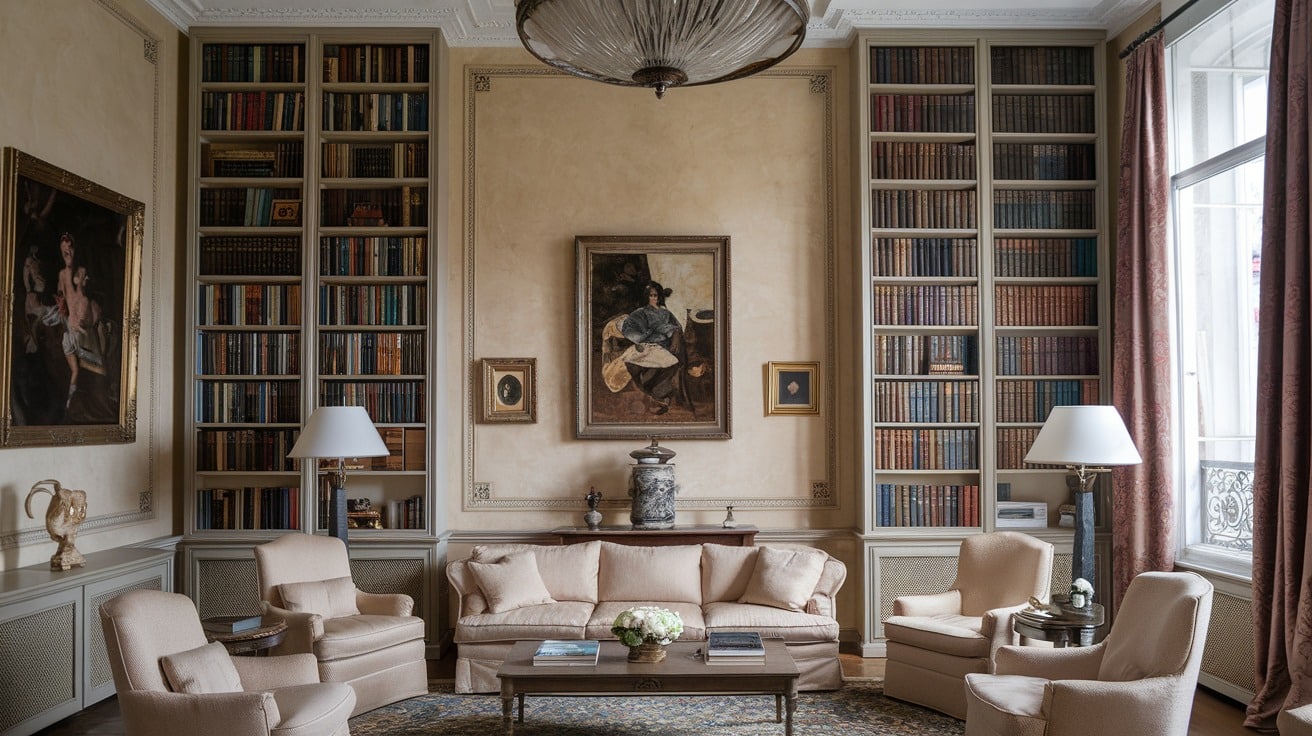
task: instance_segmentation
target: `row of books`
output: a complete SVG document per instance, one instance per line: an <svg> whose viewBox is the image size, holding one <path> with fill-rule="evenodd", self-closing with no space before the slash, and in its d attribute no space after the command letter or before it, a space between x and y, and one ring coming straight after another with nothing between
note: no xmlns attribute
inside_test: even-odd
<svg viewBox="0 0 1312 736"><path fill-rule="evenodd" d="M978 374L978 341L976 335L902 335L878 334L873 337L873 373L888 375Z"/></svg>
<svg viewBox="0 0 1312 736"><path fill-rule="evenodd" d="M324 131L372 131L387 132L428 131L429 94L421 92L393 92L371 93L343 92L324 92L321 125Z"/></svg>
<svg viewBox="0 0 1312 736"><path fill-rule="evenodd" d="M972 94L934 94L930 95L886 94L874 94L871 100L871 123L873 132L952 132L971 133L975 131L976 97Z"/></svg>
<svg viewBox="0 0 1312 736"><path fill-rule="evenodd" d="M326 143L322 145L321 172L324 177L391 178L397 177L423 178L428 176L428 144L424 142L396 142L391 144L339 143Z"/></svg>
<svg viewBox="0 0 1312 736"><path fill-rule="evenodd" d="M196 334L196 367L198 373L208 375L300 375L300 334L295 332L277 332L201 331Z"/></svg>
<svg viewBox="0 0 1312 736"><path fill-rule="evenodd" d="M1009 229L1092 229L1095 225L1096 198L1093 190L1004 190L994 190L994 227Z"/></svg>
<svg viewBox="0 0 1312 736"><path fill-rule="evenodd" d="M319 370L321 374L336 375L421 375L425 373L424 350L424 334L420 332L381 333L375 332L326 332L320 334L319 357Z"/></svg>
<svg viewBox="0 0 1312 736"><path fill-rule="evenodd" d="M941 143L875 140L871 142L871 177L875 179L947 179L964 180L976 178L977 151L974 143Z"/></svg>
<svg viewBox="0 0 1312 736"><path fill-rule="evenodd" d="M200 530L246 530L285 529L294 530L299 528L299 487L243 487L239 488L205 488L196 490L196 528Z"/></svg>
<svg viewBox="0 0 1312 736"><path fill-rule="evenodd" d="M423 471L426 467L426 432L425 428L405 427L380 427L379 431L389 451L388 457L370 458L370 469L378 471Z"/></svg>
<svg viewBox="0 0 1312 736"><path fill-rule="evenodd" d="M304 83L304 61L305 48L303 44L246 44L224 43L220 44L204 44L201 53L201 77L203 82L264 82Z"/></svg>
<svg viewBox="0 0 1312 736"><path fill-rule="evenodd" d="M1096 238L999 238L994 241L994 275L998 277L1096 277L1098 273L1098 242Z"/></svg>
<svg viewBox="0 0 1312 736"><path fill-rule="evenodd" d="M1000 380L996 384L996 422L1044 422L1054 406L1099 404L1101 383L1096 379L1026 380Z"/></svg>
<svg viewBox="0 0 1312 736"><path fill-rule="evenodd" d="M422 325L426 323L427 287L422 284L322 284L319 288L318 311L318 324L328 326L401 326Z"/></svg>
<svg viewBox="0 0 1312 736"><path fill-rule="evenodd" d="M1096 147L1092 144L1081 143L1071 144L1047 143L994 143L993 173L994 179L1009 180L1092 180L1096 178Z"/></svg>
<svg viewBox="0 0 1312 736"><path fill-rule="evenodd" d="M998 469L1055 469L1061 466L1025 463L1024 459L1039 431L1040 427L997 427L996 432L996 464Z"/></svg>
<svg viewBox="0 0 1312 736"><path fill-rule="evenodd" d="M979 496L979 485L893 484L880 483L876 485L877 505L876 524L881 527L980 527Z"/></svg>
<svg viewBox="0 0 1312 736"><path fill-rule="evenodd" d="M349 381L324 380L321 385L320 404L326 406L363 406L374 421L380 423L423 423L425 419L424 383L420 381Z"/></svg>
<svg viewBox="0 0 1312 736"><path fill-rule="evenodd" d="M876 468L886 469L947 470L978 469L978 429L948 429L926 428L919 429L877 428L874 433L874 463Z"/></svg>
<svg viewBox="0 0 1312 736"><path fill-rule="evenodd" d="M268 326L292 326L301 324L301 288L299 284L200 284L197 290L197 322L202 325L245 326L249 325Z"/></svg>
<svg viewBox="0 0 1312 736"><path fill-rule="evenodd" d="M1098 291L1096 285L1026 285L1000 284L995 287L995 324L999 326L1096 326L1098 322Z"/></svg>
<svg viewBox="0 0 1312 736"><path fill-rule="evenodd" d="M975 61L974 48L969 46L928 47L924 46L870 47L870 82L877 84L973 84L975 77Z"/></svg>
<svg viewBox="0 0 1312 736"><path fill-rule="evenodd" d="M973 277L977 275L978 244L974 238L873 238L872 243L874 272L876 276L895 277Z"/></svg>
<svg viewBox="0 0 1312 736"><path fill-rule="evenodd" d="M353 45L326 44L323 48L323 82L328 83L426 83L429 79L429 64L430 54L428 45L377 45L373 44Z"/></svg>
<svg viewBox="0 0 1312 736"><path fill-rule="evenodd" d="M326 189L321 192L321 205L320 218L322 226L331 227L349 226L354 227L423 226L427 225L428 199L428 188L424 186L404 186L385 189Z"/></svg>
<svg viewBox="0 0 1312 736"><path fill-rule="evenodd" d="M245 143L203 143L201 151L201 166L202 176L213 177L288 177L301 178L304 171L304 147L302 141L287 141L261 144Z"/></svg>
<svg viewBox="0 0 1312 736"><path fill-rule="evenodd" d="M378 501L372 502L379 512L378 519L382 528L393 529L426 529L423 495L416 494L403 499ZM321 529L329 526L330 481L326 475L321 481L318 511L318 524Z"/></svg>
<svg viewBox="0 0 1312 736"><path fill-rule="evenodd" d="M875 382L875 422L979 422L979 396L978 383L974 381L947 380L943 381L884 381Z"/></svg>
<svg viewBox="0 0 1312 736"><path fill-rule="evenodd" d="M1096 375L1100 373L1098 340L1095 336L1001 336L997 337L996 370L997 375Z"/></svg>
<svg viewBox="0 0 1312 736"><path fill-rule="evenodd" d="M272 428L268 429L235 429L231 430L203 429L197 431L196 444L196 468L199 472L214 471L260 471L264 472L295 471L297 462L287 457L295 442L299 430L291 428Z"/></svg>
<svg viewBox="0 0 1312 736"><path fill-rule="evenodd" d="M206 91L201 94L200 126L202 130L215 131L304 131L304 93L299 91Z"/></svg>
<svg viewBox="0 0 1312 736"><path fill-rule="evenodd" d="M873 289L872 319L876 325L913 325L972 326L978 324L978 287L974 285L876 285Z"/></svg>
<svg viewBox="0 0 1312 736"><path fill-rule="evenodd" d="M1096 129L1096 108L1093 94L1060 95L1031 95L997 94L992 97L991 107L993 131L1002 133L1094 133Z"/></svg>
<svg viewBox="0 0 1312 736"><path fill-rule="evenodd" d="M958 190L929 190L877 189L872 191L871 219L873 228L932 228L967 229L976 227L977 198L974 189Z"/></svg>
<svg viewBox="0 0 1312 736"><path fill-rule="evenodd" d="M257 236L205 235L199 239L198 271L200 275L247 276L300 276L302 267L301 239L295 236Z"/></svg>
<svg viewBox="0 0 1312 736"><path fill-rule="evenodd" d="M1094 85L1094 50L1087 46L995 46L990 49L990 77L993 84L1058 85Z"/></svg>
<svg viewBox="0 0 1312 736"><path fill-rule="evenodd" d="M300 416L300 384L296 378L264 381L219 381L211 380L197 381L195 385L195 400L196 422L201 423L298 423Z"/></svg>
<svg viewBox="0 0 1312 736"><path fill-rule="evenodd" d="M320 274L327 276L422 276L427 274L427 238L423 236L390 237L376 236L342 236L338 237L321 237L320 242Z"/></svg>
<svg viewBox="0 0 1312 736"><path fill-rule="evenodd" d="M208 188L200 190L199 221L202 227L265 226L276 225L298 226L300 222L299 213L300 191L295 189L254 187L242 188L226 188ZM278 203L292 201L297 203L294 217L274 217Z"/></svg>

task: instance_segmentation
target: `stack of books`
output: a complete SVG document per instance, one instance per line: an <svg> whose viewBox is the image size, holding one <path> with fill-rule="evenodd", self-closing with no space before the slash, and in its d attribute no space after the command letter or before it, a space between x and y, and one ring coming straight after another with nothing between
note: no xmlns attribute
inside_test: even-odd
<svg viewBox="0 0 1312 736"><path fill-rule="evenodd" d="M546 640L541 643L535 652L533 658L533 664L553 666L570 665L580 666L593 665L597 662L600 642L596 640Z"/></svg>
<svg viewBox="0 0 1312 736"><path fill-rule="evenodd" d="M202 624L204 631L211 634L228 635L235 634L260 628L262 624L262 616L257 614L252 616L220 616L203 619Z"/></svg>
<svg viewBox="0 0 1312 736"><path fill-rule="evenodd" d="M707 645L704 650L706 664L744 665L765 663L765 651L762 639L758 632L750 631L717 631L708 633Z"/></svg>

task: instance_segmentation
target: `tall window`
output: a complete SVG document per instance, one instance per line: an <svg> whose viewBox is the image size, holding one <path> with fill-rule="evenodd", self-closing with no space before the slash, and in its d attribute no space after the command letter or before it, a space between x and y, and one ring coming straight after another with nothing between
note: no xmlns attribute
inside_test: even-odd
<svg viewBox="0 0 1312 736"><path fill-rule="evenodd" d="M1255 445L1257 332L1267 81L1275 0L1236 0L1168 44L1172 232L1175 257L1174 291L1176 298L1174 353L1177 369L1178 445L1182 547L1179 559L1246 574L1251 567L1252 525L1252 482Z"/></svg>

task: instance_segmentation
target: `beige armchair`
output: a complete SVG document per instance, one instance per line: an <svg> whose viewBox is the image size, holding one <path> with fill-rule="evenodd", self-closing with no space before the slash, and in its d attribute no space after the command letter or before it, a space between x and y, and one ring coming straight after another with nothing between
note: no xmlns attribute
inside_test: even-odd
<svg viewBox="0 0 1312 736"><path fill-rule="evenodd" d="M946 593L903 596L894 601L893 615L882 623L887 644L886 695L928 707L960 719L966 717L963 678L969 673L989 673L993 654L1002 645L1019 643L1012 627L1012 613L1026 606L1031 596L1048 600L1054 547L1025 533L998 532L968 536L961 544L955 581Z"/></svg>
<svg viewBox="0 0 1312 736"><path fill-rule="evenodd" d="M281 657L229 657L222 644L207 642L196 608L187 596L154 590L131 590L104 603L99 610L111 670L128 736L169 736L182 733L192 736L348 736L348 719L356 701L355 692L343 683L320 683L315 659L310 654Z"/></svg>
<svg viewBox="0 0 1312 736"><path fill-rule="evenodd" d="M1092 647L1061 649L1005 647L997 652L994 674L966 675L967 736L1025 736L1030 734L1096 736L1186 736L1211 612L1212 584L1194 573L1149 572L1138 575L1130 584L1107 639Z"/></svg>
<svg viewBox="0 0 1312 736"><path fill-rule="evenodd" d="M414 600L403 594L373 594L358 590L352 581L349 557L342 541L333 537L297 533L255 547L258 583L266 615L283 619L289 627L287 637L274 653L311 653L316 656L322 681L348 683L355 691L357 699L353 716L393 702L427 693L427 677L423 619L411 615Z"/></svg>
<svg viewBox="0 0 1312 736"><path fill-rule="evenodd" d="M1305 704L1300 706L1280 711L1277 716L1277 725L1279 736L1312 736L1312 704Z"/></svg>

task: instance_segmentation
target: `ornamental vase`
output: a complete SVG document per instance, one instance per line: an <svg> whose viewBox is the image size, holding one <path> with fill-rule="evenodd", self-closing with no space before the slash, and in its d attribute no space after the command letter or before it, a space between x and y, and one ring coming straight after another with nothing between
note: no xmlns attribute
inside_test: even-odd
<svg viewBox="0 0 1312 736"><path fill-rule="evenodd" d="M630 516L633 530L656 530L673 528L675 524L675 500L678 490L675 480L675 467L671 464L646 464L641 463L631 466L629 494L633 498Z"/></svg>
<svg viewBox="0 0 1312 736"><path fill-rule="evenodd" d="M1072 607L1079 609L1085 608L1088 602L1085 594L1076 592L1070 594L1070 603Z"/></svg>
<svg viewBox="0 0 1312 736"><path fill-rule="evenodd" d="M656 663L664 660L666 656L666 650L664 646L660 644L651 642L644 642L639 645L629 647L628 661L638 663Z"/></svg>

